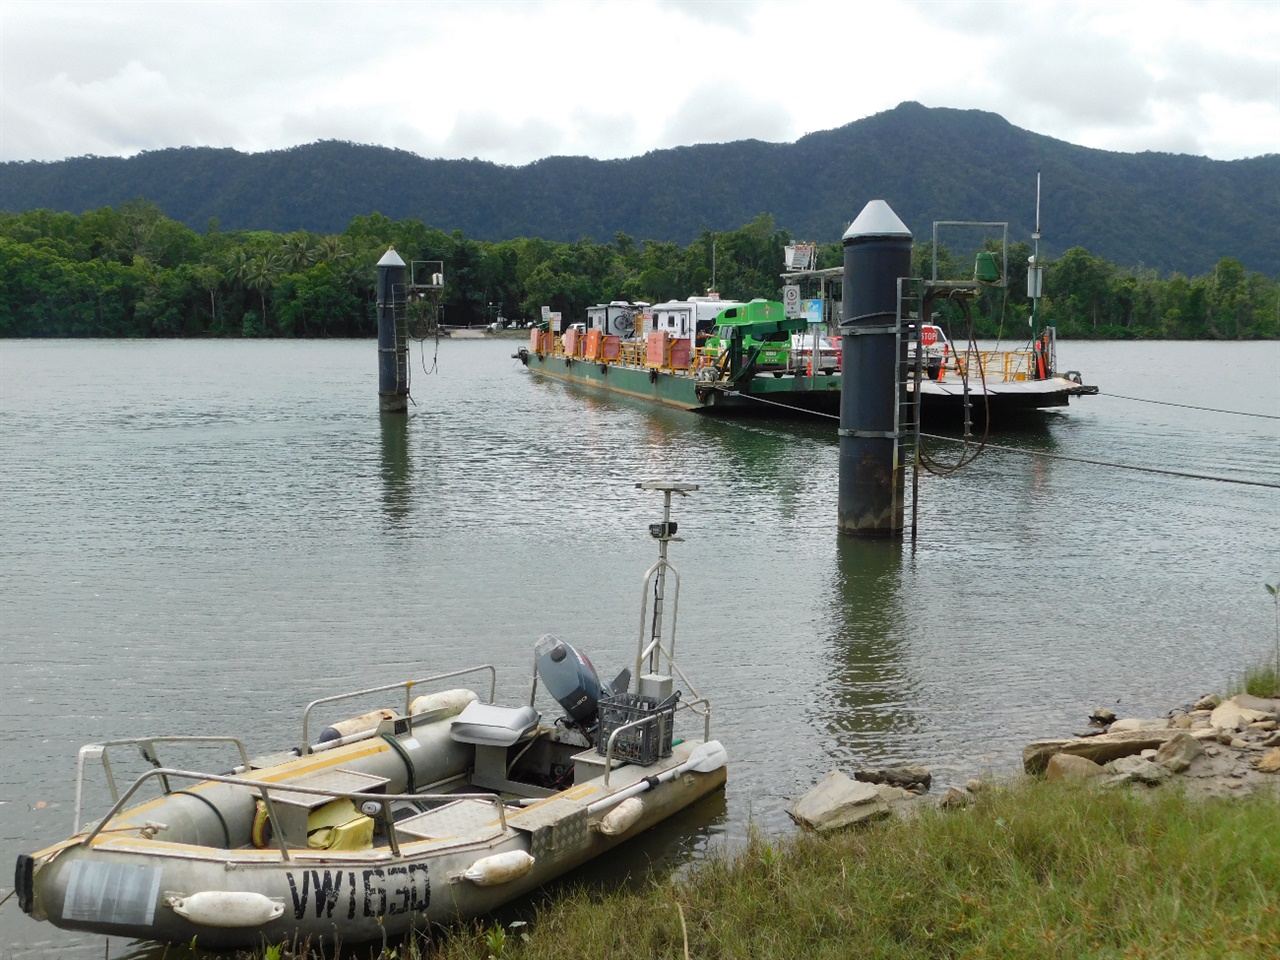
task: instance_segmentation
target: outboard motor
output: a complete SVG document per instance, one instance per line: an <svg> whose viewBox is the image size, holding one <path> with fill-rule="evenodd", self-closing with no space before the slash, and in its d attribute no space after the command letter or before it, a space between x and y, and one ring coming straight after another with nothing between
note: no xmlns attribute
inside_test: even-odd
<svg viewBox="0 0 1280 960"><path fill-rule="evenodd" d="M600 699L625 691L630 681L630 670L624 670L612 684L602 684L589 658L570 644L549 633L535 643L535 665L537 673L548 691L561 705L573 721L583 727L589 727L594 724Z"/></svg>

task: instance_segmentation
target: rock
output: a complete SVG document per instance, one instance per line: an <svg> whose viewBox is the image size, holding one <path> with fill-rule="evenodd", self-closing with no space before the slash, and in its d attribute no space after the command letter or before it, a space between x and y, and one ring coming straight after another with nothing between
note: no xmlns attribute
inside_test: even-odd
<svg viewBox="0 0 1280 960"><path fill-rule="evenodd" d="M1111 724L1107 732L1111 733L1150 729L1168 729L1170 725L1166 718L1126 718L1115 721Z"/></svg>
<svg viewBox="0 0 1280 960"><path fill-rule="evenodd" d="M792 819L802 827L820 832L842 828L857 823L889 816L889 806L880 794L876 785L852 780L840 771L832 771L805 795L796 800L788 812Z"/></svg>
<svg viewBox="0 0 1280 960"><path fill-rule="evenodd" d="M908 765L877 770L863 769L855 771L854 779L863 783L886 784L907 789L920 788L927 791L931 783L931 771L926 767L919 765Z"/></svg>
<svg viewBox="0 0 1280 960"><path fill-rule="evenodd" d="M1280 748L1271 748L1259 758L1256 769L1261 772L1266 773L1280 773Z"/></svg>
<svg viewBox="0 0 1280 960"><path fill-rule="evenodd" d="M1248 729L1253 731L1268 732L1277 729L1277 721L1273 720L1259 721L1249 724Z"/></svg>
<svg viewBox="0 0 1280 960"><path fill-rule="evenodd" d="M1199 741L1210 740L1217 740L1220 732L1215 727L1207 727L1197 728L1191 731L1190 735Z"/></svg>
<svg viewBox="0 0 1280 960"><path fill-rule="evenodd" d="M1104 725L1112 723L1117 719L1116 714L1108 709L1100 707L1093 712L1089 718L1092 721Z"/></svg>
<svg viewBox="0 0 1280 960"><path fill-rule="evenodd" d="M1186 730L1192 728L1194 721L1189 715L1183 714L1173 719L1172 724L1173 728Z"/></svg>
<svg viewBox="0 0 1280 960"><path fill-rule="evenodd" d="M1115 759L1140 753L1143 749L1158 748L1165 742L1181 732L1172 730L1141 729L1107 734L1089 738L1037 741L1025 747L1023 751L1024 770L1030 774L1040 774L1046 769L1049 759L1056 754L1062 753L1085 757L1101 765Z"/></svg>
<svg viewBox="0 0 1280 960"><path fill-rule="evenodd" d="M1192 709L1198 711L1200 710L1211 711L1221 704L1222 698L1215 694L1207 694L1201 698L1193 705Z"/></svg>
<svg viewBox="0 0 1280 960"><path fill-rule="evenodd" d="M917 794L903 788L885 784L877 784L875 787L877 793L882 800L891 803L900 801L917 799Z"/></svg>
<svg viewBox="0 0 1280 960"><path fill-rule="evenodd" d="M965 807L973 802L973 797L966 790L956 787L952 787L939 801L939 807L950 809Z"/></svg>
<svg viewBox="0 0 1280 960"><path fill-rule="evenodd" d="M1280 732L1276 732L1262 741L1264 746L1280 746Z"/></svg>
<svg viewBox="0 0 1280 960"><path fill-rule="evenodd" d="M1187 770L1195 759L1205 755L1206 751L1197 739L1188 734L1180 732L1163 744L1155 753L1154 761L1174 773L1181 773Z"/></svg>
<svg viewBox="0 0 1280 960"><path fill-rule="evenodd" d="M1123 776L1131 781L1154 785L1158 784L1173 775L1169 769L1150 760L1134 756L1126 756L1111 761L1106 764L1104 769L1108 772Z"/></svg>
<svg viewBox="0 0 1280 960"><path fill-rule="evenodd" d="M1105 771L1102 766L1084 757L1062 753L1058 753L1050 758L1046 768L1046 776L1049 781L1081 781L1102 775Z"/></svg>
<svg viewBox="0 0 1280 960"><path fill-rule="evenodd" d="M1212 725L1221 729L1231 731L1238 731L1253 722L1272 718L1269 712L1254 709L1240 705L1238 697L1223 702L1213 710L1210 719ZM1248 698L1256 702L1259 698Z"/></svg>
<svg viewBox="0 0 1280 960"><path fill-rule="evenodd" d="M1233 698L1239 707L1244 709L1257 711L1265 714L1269 714L1271 719L1280 719L1280 698L1262 698L1243 693Z"/></svg>
<svg viewBox="0 0 1280 960"><path fill-rule="evenodd" d="M970 793L976 794L987 788L987 784L982 780L974 778L967 781L965 787Z"/></svg>

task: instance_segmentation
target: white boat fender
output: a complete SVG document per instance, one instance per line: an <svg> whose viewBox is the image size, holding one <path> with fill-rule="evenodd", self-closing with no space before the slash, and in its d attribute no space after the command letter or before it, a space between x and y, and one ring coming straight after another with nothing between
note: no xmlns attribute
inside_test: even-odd
<svg viewBox="0 0 1280 960"><path fill-rule="evenodd" d="M596 825L598 832L609 837L618 836L628 831L638 822L645 811L643 800L638 796L628 798L620 803L601 819Z"/></svg>
<svg viewBox="0 0 1280 960"><path fill-rule="evenodd" d="M244 891L204 891L184 897L170 896L164 902L178 915L198 925L225 928L241 928L259 926L282 916L284 909L284 902L271 899L261 894Z"/></svg>
<svg viewBox="0 0 1280 960"><path fill-rule="evenodd" d="M531 871L536 859L525 850L512 850L482 858L476 861L467 869L461 873L459 877L482 887L494 886L522 877Z"/></svg>
<svg viewBox="0 0 1280 960"><path fill-rule="evenodd" d="M341 739L359 734L372 734L382 721L392 719L396 716L395 711L385 708L370 711L362 715L333 723L322 730L318 739L318 744Z"/></svg>
<svg viewBox="0 0 1280 960"><path fill-rule="evenodd" d="M442 718L458 714L470 703L477 700L478 696L472 690L457 688L420 696L414 699L410 706L410 715L415 716L425 713L440 711Z"/></svg>

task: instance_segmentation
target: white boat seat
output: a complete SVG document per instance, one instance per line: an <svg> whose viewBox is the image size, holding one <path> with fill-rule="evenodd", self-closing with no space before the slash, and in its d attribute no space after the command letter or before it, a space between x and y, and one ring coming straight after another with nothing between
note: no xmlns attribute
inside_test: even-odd
<svg viewBox="0 0 1280 960"><path fill-rule="evenodd" d="M476 701L468 704L459 715L451 721L450 736L455 742L506 747L512 745L536 727L540 720L540 712L528 705L518 708L505 707Z"/></svg>

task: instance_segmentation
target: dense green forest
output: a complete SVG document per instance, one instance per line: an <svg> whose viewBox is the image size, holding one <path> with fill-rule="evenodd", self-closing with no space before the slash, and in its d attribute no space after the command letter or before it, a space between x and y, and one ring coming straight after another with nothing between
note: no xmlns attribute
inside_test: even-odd
<svg viewBox="0 0 1280 960"><path fill-rule="evenodd" d="M154 203L138 200L77 215L40 210L0 215L0 337L362 337L376 333L375 264L390 245L407 261L442 261L446 283L440 319L446 325L483 325L501 318L537 318L543 305L579 318L590 304L613 300L658 302L703 293L713 282L726 299L779 298L784 249L793 238L765 214L734 231L704 232L689 244L638 240L619 232L609 242L557 242L534 238L488 242L377 214L355 217L341 234L223 231L212 221L202 235L165 216ZM1040 314L1065 337L1254 339L1280 337L1280 283L1227 258L1206 275L1193 277L1121 269L1077 246L1048 263ZM1008 290L985 290L977 311L977 334L1020 337L1027 328L1026 267L1029 245L1010 245ZM962 278L971 271L972 255L939 248L940 277ZM820 268L843 263L838 242L820 246ZM933 257L929 244L916 244L916 273L927 276Z"/></svg>
<svg viewBox="0 0 1280 960"><path fill-rule="evenodd" d="M1042 172L1043 252L1054 257L1077 245L1125 268L1144 265L1163 273L1207 274L1226 255L1275 278L1280 267L1280 153L1233 161L1155 152L1130 154L1081 147L1016 127L995 113L907 104L791 143L746 142L684 146L617 160L551 156L523 166L506 166L476 159L431 159L380 146L328 141L260 153L202 147L155 150L128 157L81 157L49 162L0 163L0 211L48 209L80 215L142 197L156 201L168 216L200 232L215 217L224 229L339 234L358 216L377 209L394 220L415 219L491 243L532 236L566 242L616 233L685 245L700 239L704 230L733 231L763 211L802 241L834 242L870 199L884 199L920 241L928 238L936 220L1008 221L1013 237L1029 237L1035 226L1038 170Z"/></svg>

